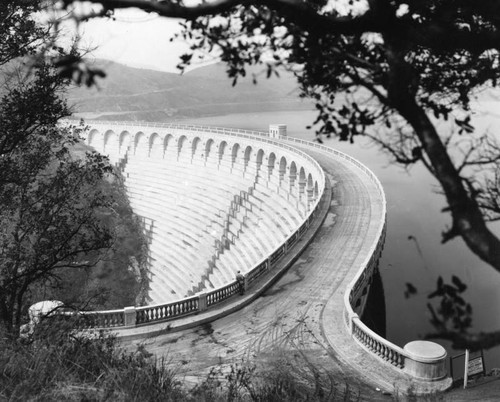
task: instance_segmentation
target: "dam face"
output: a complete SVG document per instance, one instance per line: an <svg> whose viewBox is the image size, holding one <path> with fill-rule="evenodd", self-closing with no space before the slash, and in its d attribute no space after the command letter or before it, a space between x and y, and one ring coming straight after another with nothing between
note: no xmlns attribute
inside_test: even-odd
<svg viewBox="0 0 500 402"><path fill-rule="evenodd" d="M141 217L149 243L150 304L163 304L221 287L233 281L238 272L245 275L253 268L266 261L304 224L323 193L325 183L324 174L315 161L298 151L268 139L264 141L248 138L236 138L219 133L207 133L188 129L131 127L126 128L102 128L94 125L87 135L87 143L119 166L124 175L127 192L134 212Z"/></svg>

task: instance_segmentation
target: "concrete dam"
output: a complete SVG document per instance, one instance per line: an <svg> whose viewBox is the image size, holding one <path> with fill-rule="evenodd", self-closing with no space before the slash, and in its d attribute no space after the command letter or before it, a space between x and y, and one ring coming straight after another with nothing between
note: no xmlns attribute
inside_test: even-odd
<svg viewBox="0 0 500 402"><path fill-rule="evenodd" d="M81 312L88 316L91 328L109 329L129 345L144 344L155 354L165 353L161 346L168 343L170 356L180 356L195 343L196 368L208 367L218 358L261 352L288 342L280 331L269 336L271 322L278 320L284 329L295 326L299 317L317 332L316 343L365 382L393 392L396 383L411 386L421 393L447 389L451 383L446 371L444 348L432 342L417 340L400 348L374 332L361 321L373 275L384 246L386 227L386 198L380 182L368 168L349 156L321 144L287 137L285 125L271 125L268 132L172 124L128 122L97 122L91 121L84 140L122 170L132 209L141 219L149 245L148 263L150 274L149 304L144 306L129 306L109 311ZM221 339L215 345L200 334L199 327L209 322ZM235 280L239 271L244 281Z"/></svg>

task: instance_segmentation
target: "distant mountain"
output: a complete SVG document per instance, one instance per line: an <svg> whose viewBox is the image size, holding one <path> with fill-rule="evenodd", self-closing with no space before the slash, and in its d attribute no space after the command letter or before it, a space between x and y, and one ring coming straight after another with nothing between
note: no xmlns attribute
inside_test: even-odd
<svg viewBox="0 0 500 402"><path fill-rule="evenodd" d="M100 89L80 87L69 89L67 96L70 104L74 106L75 116L88 118L105 119L165 121L174 119L246 112L311 109L312 103L299 99L297 83L292 74L284 72L278 77L273 76L269 79L257 69L253 70L234 87L225 72L225 64L216 64L198 68L182 75L145 69L134 68L108 61L99 60L95 63L106 71L107 77L99 82ZM257 86L252 81L252 72L257 78Z"/></svg>

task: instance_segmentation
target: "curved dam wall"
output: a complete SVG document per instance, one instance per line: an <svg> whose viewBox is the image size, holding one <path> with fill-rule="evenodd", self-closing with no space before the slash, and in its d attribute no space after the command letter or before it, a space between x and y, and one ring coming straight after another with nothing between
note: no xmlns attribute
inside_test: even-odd
<svg viewBox="0 0 500 402"><path fill-rule="evenodd" d="M120 326L169 319L200 311L218 303L239 292L235 277L238 271L244 274L247 286L272 267L305 232L323 194L325 186L324 172L313 158L293 147L270 138L266 133L176 125L154 125L92 122L85 139L88 144L106 156L122 170L132 208L141 218L149 241L150 303L145 307L136 307L108 312L96 312L94 327Z"/></svg>
<svg viewBox="0 0 500 402"><path fill-rule="evenodd" d="M291 145L295 144L306 150L319 151L340 160L376 186L371 207L380 218L374 226L373 243L366 245L366 257L360 265L349 267L350 282L344 292L342 320L351 337L371 355L387 363L387 367L423 381L435 381L446 377L445 350L433 342L415 341L401 348L376 334L359 319L366 303L367 290L384 246L386 227L386 201L384 191L377 177L365 166L350 156L320 144L288 137L280 130L270 133L218 128L160 124L156 123L92 122L86 142L105 154L123 170L132 205L143 218L145 229L156 245L151 247L152 281L152 299L157 298L158 303L142 307L128 307L118 310L83 313L89 317L90 328L127 328L161 322L209 310L238 294L238 284L234 279L235 270L241 270L245 275L245 287L251 287L260 276L273 269L278 261L306 232L326 193L324 172L313 158ZM161 275L163 268L174 261L182 279ZM176 228L178 238L171 243L167 228ZM171 244L183 257L167 252ZM161 281L175 283L164 289ZM201 238L210 240L202 248ZM193 234L201 230L198 240ZM187 215L182 223L179 215ZM170 257L162 261L162 253ZM197 264L187 263L189 257ZM164 302L169 296L175 300Z"/></svg>

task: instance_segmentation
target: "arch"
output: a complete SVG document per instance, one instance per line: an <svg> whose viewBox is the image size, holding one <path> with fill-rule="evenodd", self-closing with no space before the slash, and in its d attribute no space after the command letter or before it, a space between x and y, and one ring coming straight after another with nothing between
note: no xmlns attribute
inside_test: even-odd
<svg viewBox="0 0 500 402"><path fill-rule="evenodd" d="M293 186L297 177L297 167L295 162L293 160L290 165L290 169L289 176L290 185Z"/></svg>
<svg viewBox="0 0 500 402"><path fill-rule="evenodd" d="M306 176L305 171L303 167L301 167L299 171L299 191L300 193L304 193L304 191L306 183Z"/></svg>
<svg viewBox="0 0 500 402"><path fill-rule="evenodd" d="M315 181L314 186L314 198L317 199L319 194L318 183L319 182Z"/></svg>
<svg viewBox="0 0 500 402"><path fill-rule="evenodd" d="M222 141L219 145L218 154L218 158L219 162L221 161L224 155L225 150L227 146L227 142L226 141Z"/></svg>
<svg viewBox="0 0 500 402"><path fill-rule="evenodd" d="M155 132L149 137L149 155L151 156L158 157L162 157L163 153L162 140L159 134Z"/></svg>
<svg viewBox="0 0 500 402"><path fill-rule="evenodd" d="M119 150L120 154L122 154L126 152L130 144L130 140L131 136L129 132L125 130L126 131L122 131L119 136Z"/></svg>
<svg viewBox="0 0 500 402"><path fill-rule="evenodd" d="M95 146L97 143L97 139L99 135L100 134L98 130L94 129L92 129L89 133L87 143L90 146Z"/></svg>
<svg viewBox="0 0 500 402"><path fill-rule="evenodd" d="M261 169L260 168L263 162L264 156L264 151L261 149L259 149L257 153L256 160L256 165L257 169Z"/></svg>
<svg viewBox="0 0 500 402"><path fill-rule="evenodd" d="M279 177L281 181L285 176L285 175L287 168L287 162L285 157L283 155L280 160L279 169Z"/></svg>
<svg viewBox="0 0 500 402"><path fill-rule="evenodd" d="M137 151L140 146L141 148L145 145L146 141L146 137L144 133L140 131L136 133L134 137L134 154L137 154Z"/></svg>
<svg viewBox="0 0 500 402"><path fill-rule="evenodd" d="M206 161L211 154L213 149L214 144L214 140L212 139L210 139L206 142L205 147L205 159Z"/></svg>
<svg viewBox="0 0 500 402"><path fill-rule="evenodd" d="M117 143L117 137L116 133L112 130L107 130L104 135L104 150L107 151L110 149L116 149Z"/></svg>
<svg viewBox="0 0 500 402"><path fill-rule="evenodd" d="M201 143L201 139L199 137L195 137L192 142L191 150L192 150L191 155L193 158L198 150L199 152L199 144Z"/></svg>
<svg viewBox="0 0 500 402"><path fill-rule="evenodd" d="M307 191L308 209L310 206L310 202L314 201L313 200L313 194L314 190L313 185L314 187L313 180L311 173L309 173L307 177Z"/></svg>
<svg viewBox="0 0 500 402"><path fill-rule="evenodd" d="M173 143L173 136L172 134L168 134L164 137L163 142L163 154L165 154L169 149Z"/></svg>
<svg viewBox="0 0 500 402"><path fill-rule="evenodd" d="M245 170L248 166L251 156L252 152L252 148L251 146L247 146L245 149L244 154L244 168Z"/></svg>
<svg viewBox="0 0 500 402"><path fill-rule="evenodd" d="M268 158L268 172L269 176L271 175L274 169L276 161L276 154L275 156L274 152L271 152Z"/></svg>
<svg viewBox="0 0 500 402"><path fill-rule="evenodd" d="M312 190L313 188L313 180L312 175L313 174L309 173L307 179L307 188Z"/></svg>
<svg viewBox="0 0 500 402"><path fill-rule="evenodd" d="M179 157L184 147L186 142L187 142L187 137L184 135L183 135L178 139L177 144L177 153L178 157Z"/></svg>
<svg viewBox="0 0 500 402"><path fill-rule="evenodd" d="M237 143L235 143L232 148L231 153L231 164L234 165L237 163L238 153L240 149L240 145Z"/></svg>

